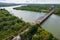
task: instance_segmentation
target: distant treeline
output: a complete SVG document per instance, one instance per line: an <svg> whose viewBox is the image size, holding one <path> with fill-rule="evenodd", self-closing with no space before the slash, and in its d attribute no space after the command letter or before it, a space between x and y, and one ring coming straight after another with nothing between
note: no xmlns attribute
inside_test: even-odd
<svg viewBox="0 0 60 40"><path fill-rule="evenodd" d="M24 6L14 8L14 9L19 10L25 10L30 11L41 12L49 12L50 9L48 8L50 7L38 5L32 5L34 4L30 5Z"/></svg>
<svg viewBox="0 0 60 40"><path fill-rule="evenodd" d="M2 7L13 6L20 5L20 4L8 3L0 3L0 7Z"/></svg>

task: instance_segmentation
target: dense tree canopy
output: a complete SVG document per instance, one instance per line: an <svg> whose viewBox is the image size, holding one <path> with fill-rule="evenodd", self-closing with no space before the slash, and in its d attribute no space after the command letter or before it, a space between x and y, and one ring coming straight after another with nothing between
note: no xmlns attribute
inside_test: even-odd
<svg viewBox="0 0 60 40"><path fill-rule="evenodd" d="M40 27L42 26L38 26L38 24L34 25L28 30L30 31L25 32L22 36L22 40L59 40L55 38L54 39L53 35L42 28Z"/></svg>
<svg viewBox="0 0 60 40"><path fill-rule="evenodd" d="M16 32L17 34L19 30L26 25L27 25L29 24L25 22L21 19L19 19L19 18L12 15L6 10L4 9L0 9L0 40L2 40L7 37L14 34L15 36Z"/></svg>

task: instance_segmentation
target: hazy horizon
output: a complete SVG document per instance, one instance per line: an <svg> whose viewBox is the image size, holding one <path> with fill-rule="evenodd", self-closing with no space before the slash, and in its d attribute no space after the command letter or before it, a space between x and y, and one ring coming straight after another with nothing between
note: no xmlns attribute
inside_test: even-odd
<svg viewBox="0 0 60 40"><path fill-rule="evenodd" d="M0 2L11 3L30 3L41 4L60 4L60 0L0 0Z"/></svg>

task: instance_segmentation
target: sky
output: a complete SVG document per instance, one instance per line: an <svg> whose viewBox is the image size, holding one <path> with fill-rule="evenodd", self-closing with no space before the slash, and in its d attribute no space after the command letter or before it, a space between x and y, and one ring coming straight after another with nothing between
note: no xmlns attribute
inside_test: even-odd
<svg viewBox="0 0 60 40"><path fill-rule="evenodd" d="M60 0L0 0L0 2L4 2L11 3L33 3L44 4L60 4Z"/></svg>

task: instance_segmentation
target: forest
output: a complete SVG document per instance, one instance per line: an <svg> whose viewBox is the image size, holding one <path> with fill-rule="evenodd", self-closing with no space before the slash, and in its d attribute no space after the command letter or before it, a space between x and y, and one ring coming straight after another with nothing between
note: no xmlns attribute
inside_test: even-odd
<svg viewBox="0 0 60 40"><path fill-rule="evenodd" d="M10 36L11 35L16 35L21 28L27 25L28 25L30 24L23 21L23 20L10 14L7 10L3 9L0 9L0 40L6 39L5 38Z"/></svg>

